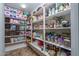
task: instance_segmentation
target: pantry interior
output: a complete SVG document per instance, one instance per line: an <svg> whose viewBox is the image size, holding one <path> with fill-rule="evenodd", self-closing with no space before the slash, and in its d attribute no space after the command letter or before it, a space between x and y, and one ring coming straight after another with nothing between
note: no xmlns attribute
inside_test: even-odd
<svg viewBox="0 0 79 59"><path fill-rule="evenodd" d="M7 52L22 48L23 48L28 50L30 49L27 49L28 47L35 52L32 53L35 53L40 56L70 56L72 55L72 51L74 48L75 47L71 46L71 42L74 42L71 40L73 40L72 36L75 37L72 34L76 35L72 32L73 29L71 28L72 20L71 22L72 17L73 19L75 18L70 15L74 14L76 14L74 13L78 11L72 12L74 8L71 8L71 5L73 4L67 3L43 3L45 4L41 3L25 3L26 5L26 9L24 5L23 6L22 4L23 8L19 7L20 3L5 3L4 6L4 11L5 27L5 52ZM28 54L31 52L29 50Z"/></svg>

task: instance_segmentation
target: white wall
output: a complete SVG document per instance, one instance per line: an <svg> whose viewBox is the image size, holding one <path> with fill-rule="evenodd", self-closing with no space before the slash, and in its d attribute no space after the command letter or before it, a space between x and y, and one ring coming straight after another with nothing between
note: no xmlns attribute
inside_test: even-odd
<svg viewBox="0 0 79 59"><path fill-rule="evenodd" d="M5 30L4 27L5 29L4 24L4 13L3 15L4 9L4 4L0 3L0 55L4 55L4 48L5 50L4 42L5 36L4 38L5 33L4 35L5 31L4 33Z"/></svg>
<svg viewBox="0 0 79 59"><path fill-rule="evenodd" d="M79 4L77 3L73 3L75 4L71 4L71 52L72 56L79 56Z"/></svg>

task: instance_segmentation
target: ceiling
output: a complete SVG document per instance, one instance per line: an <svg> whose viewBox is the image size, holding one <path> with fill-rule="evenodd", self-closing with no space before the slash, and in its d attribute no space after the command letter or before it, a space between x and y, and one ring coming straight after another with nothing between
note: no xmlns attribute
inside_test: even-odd
<svg viewBox="0 0 79 59"><path fill-rule="evenodd" d="M7 6L19 9L21 8L21 4L25 4L26 6L27 7L23 10L27 12L32 12L36 7L37 9L37 5L38 6L42 3L5 3L6 6L7 4Z"/></svg>

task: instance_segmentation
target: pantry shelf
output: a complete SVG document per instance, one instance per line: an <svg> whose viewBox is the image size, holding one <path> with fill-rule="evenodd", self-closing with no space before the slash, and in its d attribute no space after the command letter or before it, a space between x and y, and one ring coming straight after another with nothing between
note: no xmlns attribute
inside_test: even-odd
<svg viewBox="0 0 79 59"><path fill-rule="evenodd" d="M18 18L7 16L5 14L5 18L15 19L21 21L26 21L26 20L19 18Z"/></svg>
<svg viewBox="0 0 79 59"><path fill-rule="evenodd" d="M52 19L54 17L63 16L69 14L70 14L71 10L71 8L67 8L69 9L62 11L50 16L46 17L46 20Z"/></svg>
<svg viewBox="0 0 79 59"><path fill-rule="evenodd" d="M17 32L21 31L25 31L23 30L17 30L5 29L7 31L16 31L14 32L19 31ZM28 30L29 30L29 29L28 28Z"/></svg>
<svg viewBox="0 0 79 59"><path fill-rule="evenodd" d="M32 30L43 30L43 28L35 28Z"/></svg>
<svg viewBox="0 0 79 59"><path fill-rule="evenodd" d="M69 27L60 27L58 28L46 28L46 30L60 30L63 29L61 30L68 29L72 29Z"/></svg>
<svg viewBox="0 0 79 59"><path fill-rule="evenodd" d="M11 36L5 36L5 38L17 37L22 37L26 35L13 35Z"/></svg>
<svg viewBox="0 0 79 59"><path fill-rule="evenodd" d="M32 38L34 39L44 41L43 39L36 37Z"/></svg>
<svg viewBox="0 0 79 59"><path fill-rule="evenodd" d="M20 43L27 41L25 40L21 40L23 41L19 41L10 43L5 43L5 45L10 45Z"/></svg>
<svg viewBox="0 0 79 59"><path fill-rule="evenodd" d="M65 49L71 51L71 48L70 47L66 47L66 46L55 43L47 41L44 41L47 43L60 47Z"/></svg>
<svg viewBox="0 0 79 59"><path fill-rule="evenodd" d="M9 22L5 22L5 24L10 24L17 25L21 25L19 24L14 24Z"/></svg>

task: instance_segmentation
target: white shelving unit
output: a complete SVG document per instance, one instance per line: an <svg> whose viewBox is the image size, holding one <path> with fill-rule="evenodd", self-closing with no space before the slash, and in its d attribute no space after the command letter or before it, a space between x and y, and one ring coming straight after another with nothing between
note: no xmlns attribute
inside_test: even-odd
<svg viewBox="0 0 79 59"><path fill-rule="evenodd" d="M35 37L30 39L32 39L44 41L42 42L44 43L43 48L44 48L42 52L41 48L37 45L35 44L33 44L33 40L32 41L30 44L33 48L34 50L34 48L41 52L42 53L47 56L49 56L49 54L50 53L46 52L46 44L47 44L51 45L49 44L56 46L60 48L67 49L65 50L71 51L71 48L64 45L61 45L57 43L51 42L46 40L46 38L45 34L48 29L49 31L52 30L52 31L55 30L59 31L59 30L63 31L61 30L69 30L70 32L71 28L72 27L64 27L50 28L46 28L46 24L45 26L46 22L46 21L50 20L54 17L57 17L66 15L70 15L71 11L71 8L66 9L60 12L58 12L52 15L46 17L45 14L46 12L45 7L47 9L48 8L53 4L43 4L40 6L39 5L37 9L40 7L41 7L42 8L38 11L36 11L36 14L35 12L34 17L36 15L40 16L38 15L43 15L43 20L41 19L42 20L38 20L34 22L32 22L32 25L36 24L43 23L43 28L36 28L32 29L32 30L37 31L38 30L39 31L43 31L41 32L45 35L43 35L43 39L41 38ZM70 42L70 40L63 40L66 41ZM35 8L34 12L36 10ZM33 14L31 15L33 16ZM31 27L33 28L33 26ZM33 33L33 32L32 31L32 33Z"/></svg>

